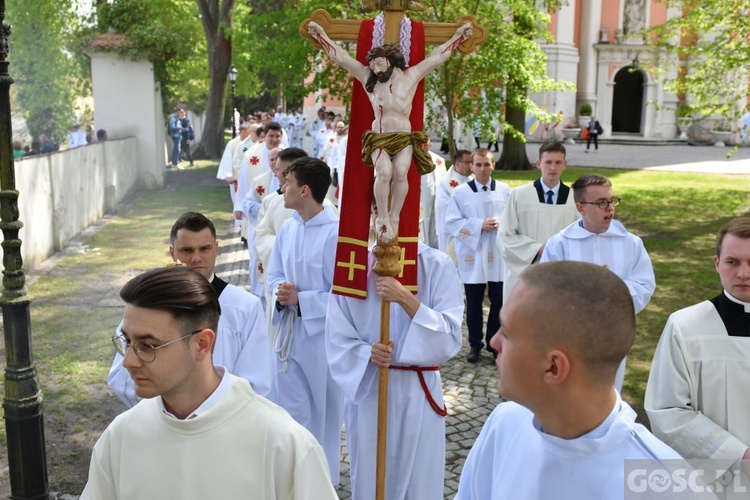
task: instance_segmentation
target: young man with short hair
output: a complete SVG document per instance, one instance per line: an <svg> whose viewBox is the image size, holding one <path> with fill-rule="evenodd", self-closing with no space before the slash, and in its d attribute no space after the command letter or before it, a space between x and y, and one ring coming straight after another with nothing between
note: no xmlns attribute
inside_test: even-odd
<svg viewBox="0 0 750 500"><path fill-rule="evenodd" d="M640 238L627 231L619 221L614 220L615 206L619 204L621 198L614 196L610 179L598 174L585 174L575 181L572 186L576 207L582 218L550 238L545 246L541 262L569 260L588 262L606 267L622 279L627 286L632 298L636 314L640 313L647 305L655 290L655 277L650 258ZM616 388L621 391L626 368L624 359L616 378Z"/></svg>
<svg viewBox="0 0 750 500"><path fill-rule="evenodd" d="M660 459L679 459L679 455L636 422L636 413L619 395L613 384L618 366L631 347L636 331L634 310L629 291L621 279L601 266L580 262L555 262L530 266L521 276L502 309L500 331L490 341L497 351L498 391L509 402L501 403L488 418L468 456L461 475L456 500L545 499L622 499L626 490L625 462L632 459L654 459L655 466Z"/></svg>
<svg viewBox="0 0 750 500"><path fill-rule="evenodd" d="M324 448L334 485L339 483L340 443L342 421L343 395L331 376L326 356L324 332L327 306L333 282L335 251L338 233L338 216L323 204L331 180L329 167L320 159L305 157L295 161L283 171L287 182L284 192L284 206L295 211L293 217L282 224L270 255L267 284L275 302L272 308L272 323L279 326L273 343L276 354L275 395L273 399L314 435Z"/></svg>
<svg viewBox="0 0 750 500"><path fill-rule="evenodd" d="M688 459L711 459L725 461L725 469L737 470L742 464L746 475L750 477L750 371L750 324L747 319L750 312L750 217L731 220L721 228L716 237L716 253L713 259L723 290L718 296L675 312L669 317L655 352L646 389L644 406L648 414L653 432ZM711 483L716 477L708 477Z"/></svg>
<svg viewBox="0 0 750 500"><path fill-rule="evenodd" d="M534 182L517 187L512 192L503 214L500 236L503 244L503 257L506 268L503 295L503 300L507 300L518 276L529 266L538 262L548 239L576 220L578 216L570 188L563 183L561 177L567 166L565 146L559 142L547 142L540 147L536 168L541 171L541 177Z"/></svg>
<svg viewBox="0 0 750 500"><path fill-rule="evenodd" d="M235 218L242 221L241 236L247 239L249 248L251 248L251 242L255 229L256 220L246 217L244 213L243 203L254 179L261 174L271 170L269 157L272 150L280 146L282 131L281 125L275 122L271 122L263 126L265 133L262 139L243 153L238 176L238 185L234 207Z"/></svg>
<svg viewBox="0 0 750 500"><path fill-rule="evenodd" d="M512 190L507 184L490 178L495 167L493 154L487 148L480 148L473 153L471 170L476 178L454 189L451 196L445 222L446 231L454 237L459 275L464 287L466 298L466 319L470 348L467 361L474 364L478 361L483 346L495 356L494 350L490 346L490 340L499 327L499 313L502 305L504 270L502 255L502 244L498 236L501 215ZM482 335L483 320L483 302L486 289L490 300L490 309L485 333Z"/></svg>
<svg viewBox="0 0 750 500"><path fill-rule="evenodd" d="M255 393L248 382L213 364L212 357L220 311L219 299L210 283L195 270L180 266L151 270L132 279L122 288L120 295L126 303L121 332L111 339L135 383L135 392L145 400L117 417L106 429L93 449L87 484L81 496L82 500L151 499L179 498L185 500L213 498L242 498L250 496L263 500L336 500L337 496L327 477L327 467L319 445L310 434L281 409Z"/></svg>
<svg viewBox="0 0 750 500"><path fill-rule="evenodd" d="M252 385L255 392L265 397L270 397L273 381L273 359L270 349L264 313L259 299L239 287L227 283L214 273L219 248L213 223L201 213L187 212L178 218L171 230L169 251L173 260L192 268L208 280L218 296L221 307L218 334L213 351L214 364L225 367L228 372L248 380ZM128 407L134 406L140 399L137 395L137 386L124 365L122 356L116 355L107 380L108 385Z"/></svg>

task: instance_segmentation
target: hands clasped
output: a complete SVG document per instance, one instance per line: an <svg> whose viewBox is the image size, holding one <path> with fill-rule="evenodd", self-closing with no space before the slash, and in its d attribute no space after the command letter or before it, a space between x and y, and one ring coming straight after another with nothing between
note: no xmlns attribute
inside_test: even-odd
<svg viewBox="0 0 750 500"><path fill-rule="evenodd" d="M295 288L294 283L281 283L278 287L276 295L277 295L277 300L280 305L287 306L291 306L298 305L299 302L298 293Z"/></svg>

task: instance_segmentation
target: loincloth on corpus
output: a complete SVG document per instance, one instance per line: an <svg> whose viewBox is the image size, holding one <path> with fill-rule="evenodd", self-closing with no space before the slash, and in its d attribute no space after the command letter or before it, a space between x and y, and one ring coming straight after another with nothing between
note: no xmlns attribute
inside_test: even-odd
<svg viewBox="0 0 750 500"><path fill-rule="evenodd" d="M392 132L380 133L368 131L363 135L362 146L363 161L365 165L373 166L372 153L378 149L382 150L392 157L397 154L408 146L412 146L413 150L412 155L418 171L419 175L424 175L432 172L435 168L434 162L428 152L420 147L430 139L424 131L402 132Z"/></svg>

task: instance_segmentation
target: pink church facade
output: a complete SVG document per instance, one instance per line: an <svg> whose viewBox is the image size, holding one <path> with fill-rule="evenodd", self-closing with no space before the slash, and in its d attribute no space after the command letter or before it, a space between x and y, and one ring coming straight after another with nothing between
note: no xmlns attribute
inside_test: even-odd
<svg viewBox="0 0 750 500"><path fill-rule="evenodd" d="M543 47L548 56L547 69L550 77L575 83L576 91L549 93L533 96L536 102L551 112L563 111L564 125L570 125L583 103L590 103L595 115L605 129L605 136L619 135L655 139L672 139L677 133L675 110L678 104L677 96L665 90L660 76L655 76L651 68L660 67L665 77L674 76L677 67L675 58L663 49L645 45L643 38L634 34L643 28L662 24L672 14L665 3L651 0L568 0L567 4L554 14L550 26L555 43Z"/></svg>
<svg viewBox="0 0 750 500"><path fill-rule="evenodd" d="M562 113L564 127L578 122L577 115L582 103L589 103L595 115L605 129L604 137L620 135L648 139L671 139L677 136L675 109L678 105L678 97L664 89L662 76L675 76L677 66L674 56L663 49L647 45L635 33L645 27L662 24L668 17L680 13L670 12L665 2L650 0L569 0L552 17L549 27L555 43L541 45L547 56L547 73L552 79L574 83L576 90L540 93L532 96L535 102L552 114ZM344 111L342 102L328 98L322 90L307 96L304 102L304 114L311 120L322 103L335 112ZM653 67L661 68L664 72L661 76L654 76ZM539 126L534 135L544 134Z"/></svg>

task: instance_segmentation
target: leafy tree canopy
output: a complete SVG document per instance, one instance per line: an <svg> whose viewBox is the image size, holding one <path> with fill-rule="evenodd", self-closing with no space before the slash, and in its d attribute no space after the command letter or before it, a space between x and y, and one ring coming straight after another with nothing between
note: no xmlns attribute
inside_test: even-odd
<svg viewBox="0 0 750 500"><path fill-rule="evenodd" d="M74 110L76 96L82 94L86 89L85 72L81 63L82 59L74 57L72 52L66 49L72 46L76 29L81 25L76 21L73 0L39 0L35 2L27 2L23 0L8 0L6 17L13 30L10 40L10 72L15 81L13 88L14 97L23 110L30 133L35 138L44 133L57 143L64 139L68 127L75 121Z"/></svg>
<svg viewBox="0 0 750 500"><path fill-rule="evenodd" d="M750 93L748 70L750 66L750 11L746 0L669 0L670 12L681 13L670 18L665 24L651 28L647 34L655 46L664 47L676 55L679 62L679 69L676 76L665 75L667 90L675 93L686 102L693 117L704 117L722 116L728 119L736 119L746 111Z"/></svg>

